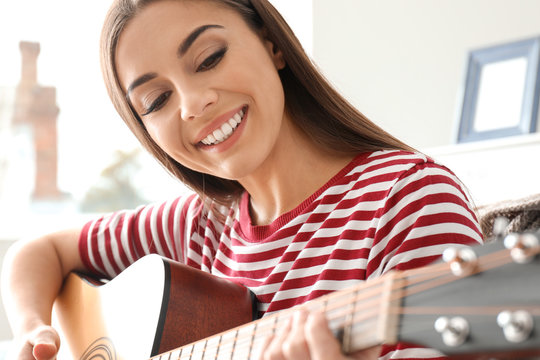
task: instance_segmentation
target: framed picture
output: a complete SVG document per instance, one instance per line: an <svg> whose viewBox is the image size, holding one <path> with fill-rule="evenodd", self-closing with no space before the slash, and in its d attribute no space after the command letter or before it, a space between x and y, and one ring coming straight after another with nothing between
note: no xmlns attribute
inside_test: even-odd
<svg viewBox="0 0 540 360"><path fill-rule="evenodd" d="M457 141L459 143L517 135L535 132L537 120L540 89L540 38L535 38L471 51L469 57Z"/></svg>

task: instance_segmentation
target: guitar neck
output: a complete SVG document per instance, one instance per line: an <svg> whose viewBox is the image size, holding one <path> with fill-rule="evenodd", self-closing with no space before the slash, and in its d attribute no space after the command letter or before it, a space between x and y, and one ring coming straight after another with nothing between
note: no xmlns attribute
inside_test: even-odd
<svg viewBox="0 0 540 360"><path fill-rule="evenodd" d="M330 329L340 341L344 353L349 353L383 343L395 343L397 339L397 326L399 313L394 306L399 306L399 289L396 291L396 281L404 281L398 278L397 273L391 273L374 281L358 285L343 291L335 292L298 306L269 315L255 321L162 354L152 358L160 360L171 359L250 359L257 354L264 340L286 326L295 312L302 308L308 311L321 311L325 313Z"/></svg>

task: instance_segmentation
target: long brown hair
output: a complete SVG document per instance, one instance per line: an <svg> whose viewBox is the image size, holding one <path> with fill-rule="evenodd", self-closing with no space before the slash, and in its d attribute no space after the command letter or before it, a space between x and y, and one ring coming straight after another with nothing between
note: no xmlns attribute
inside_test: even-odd
<svg viewBox="0 0 540 360"><path fill-rule="evenodd" d="M286 65L279 73L285 93L285 108L294 123L314 141L328 151L349 154L385 149L413 150L412 148L392 136L368 119L340 95L318 71L305 53L300 43L288 25L276 9L266 0L207 0L223 5L237 12L252 29L269 40L282 52ZM117 111L144 147L172 174L201 195L222 204L229 204L236 199L243 190L242 186L236 181L221 178L191 170L176 161L163 151L149 135L139 117L127 101L125 94L120 85L115 66L115 57L118 40L122 31L128 22L147 5L160 0L116 0L111 7L104 23L101 40L101 61L103 73L108 92Z"/></svg>

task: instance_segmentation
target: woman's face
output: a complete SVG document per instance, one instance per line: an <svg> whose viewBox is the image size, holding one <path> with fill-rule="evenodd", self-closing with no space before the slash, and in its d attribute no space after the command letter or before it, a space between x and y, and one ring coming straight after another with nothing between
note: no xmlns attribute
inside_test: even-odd
<svg viewBox="0 0 540 360"><path fill-rule="evenodd" d="M117 49L116 65L120 83L133 107L140 117L150 135L161 148L179 163L194 170L225 178L237 180L249 175L270 158L279 138L284 114L284 97L282 85L277 72L284 64L280 52L276 52L272 44L253 32L236 12L211 2L198 1L159 1L148 6L129 22L120 37Z"/></svg>

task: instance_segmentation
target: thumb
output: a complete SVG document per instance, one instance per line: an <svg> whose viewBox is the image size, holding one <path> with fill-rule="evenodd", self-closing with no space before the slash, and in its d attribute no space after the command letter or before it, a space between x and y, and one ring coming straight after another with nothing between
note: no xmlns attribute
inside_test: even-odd
<svg viewBox="0 0 540 360"><path fill-rule="evenodd" d="M54 359L58 352L60 344L60 339L58 334L52 327L48 326L43 326L45 327L38 328L33 337L31 341L33 346L33 353L34 357L38 360L45 360Z"/></svg>

